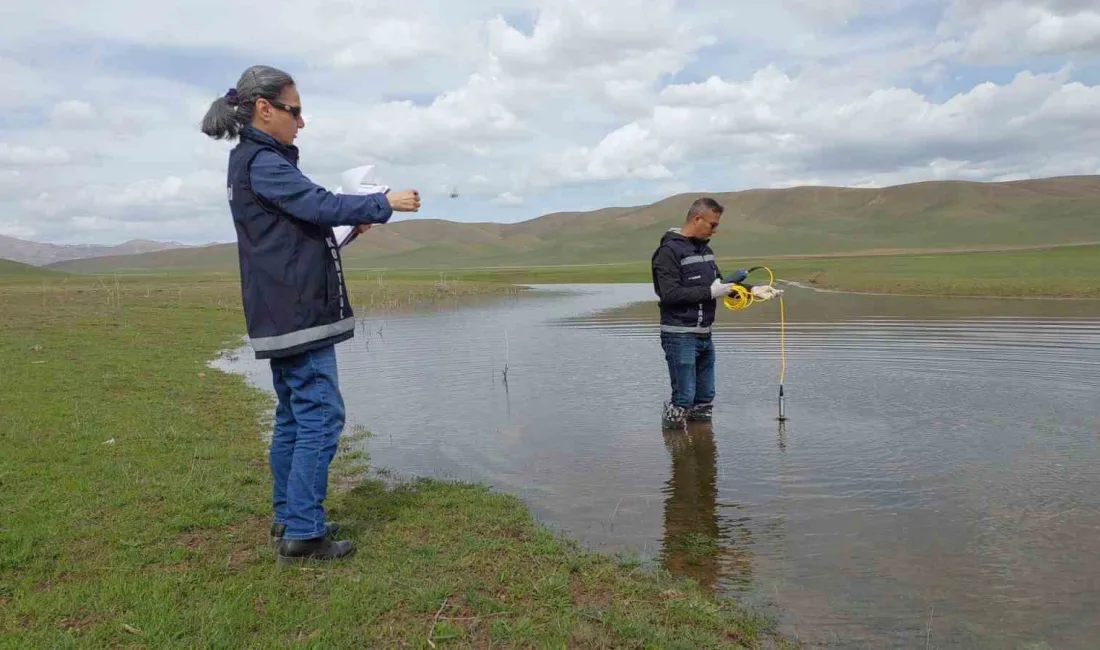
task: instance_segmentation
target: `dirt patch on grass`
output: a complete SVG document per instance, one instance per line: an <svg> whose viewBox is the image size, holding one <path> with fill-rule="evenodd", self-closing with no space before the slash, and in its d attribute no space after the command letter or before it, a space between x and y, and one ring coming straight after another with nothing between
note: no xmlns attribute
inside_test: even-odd
<svg viewBox="0 0 1100 650"><path fill-rule="evenodd" d="M610 607L612 600L612 594L610 590L591 587L585 584L580 574L572 574L569 579L569 585L573 604L577 607L604 610Z"/></svg>
<svg viewBox="0 0 1100 650"><path fill-rule="evenodd" d="M224 527L193 530L180 534L176 542L181 546L195 552L204 557L227 558L229 568L240 568L254 558L256 546L267 545L270 528L270 520L262 516L251 516Z"/></svg>
<svg viewBox="0 0 1100 650"><path fill-rule="evenodd" d="M94 626L102 622L102 618L85 612L81 612L74 616L61 619L58 623L58 627L65 630L78 633L82 633Z"/></svg>
<svg viewBox="0 0 1100 650"><path fill-rule="evenodd" d="M206 539L205 533L199 532L190 532L190 531L180 535L179 542L180 545L191 550L196 550L202 548Z"/></svg>
<svg viewBox="0 0 1100 650"><path fill-rule="evenodd" d="M40 582L35 585L35 591L39 593L43 593L51 591L52 589L60 584L73 580L73 576L68 572L62 572L46 580Z"/></svg>

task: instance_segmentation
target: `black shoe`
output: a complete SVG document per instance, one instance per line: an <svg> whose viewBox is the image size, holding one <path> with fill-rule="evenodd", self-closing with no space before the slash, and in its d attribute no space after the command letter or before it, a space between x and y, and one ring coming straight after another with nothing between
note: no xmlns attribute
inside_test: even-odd
<svg viewBox="0 0 1100 650"><path fill-rule="evenodd" d="M349 540L335 541L326 536L305 540L295 540L281 539L276 547L277 565L283 567L296 563L310 560L327 561L349 557L355 553L355 545Z"/></svg>
<svg viewBox="0 0 1100 650"><path fill-rule="evenodd" d="M697 404L690 409L687 415L687 420L694 422L710 422L712 419L713 404L707 403L705 404Z"/></svg>
<svg viewBox="0 0 1100 650"><path fill-rule="evenodd" d="M276 523L272 523L270 531L270 543L272 547L276 547L279 541L284 536L286 528L286 524ZM341 529L339 524L332 522L326 522L325 527L325 535L332 540Z"/></svg>
<svg viewBox="0 0 1100 650"><path fill-rule="evenodd" d="M664 430L686 430L686 423L687 409L671 403L666 403L662 418L662 425Z"/></svg>

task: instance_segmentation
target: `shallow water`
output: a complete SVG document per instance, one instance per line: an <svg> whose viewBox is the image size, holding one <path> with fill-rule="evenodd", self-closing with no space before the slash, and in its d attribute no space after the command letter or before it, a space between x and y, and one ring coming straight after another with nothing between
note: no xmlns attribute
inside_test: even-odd
<svg viewBox="0 0 1100 650"><path fill-rule="evenodd" d="M785 294L785 388L789 421L781 427L775 418L780 359L777 302L756 305L741 313L719 312L716 418L711 428L694 426L689 436L661 433L660 408L668 390L651 289L647 284L539 288L532 296L428 313L367 316L357 337L339 347L341 380L351 424L362 424L375 434L366 444L373 463L401 474L478 480L523 497L540 519L600 550L638 553L778 616L784 631L818 647L1008 647L1044 642L1056 648L1097 648L1100 630L1100 302L933 299L819 293L793 288ZM245 350L229 366L270 389L268 370Z"/></svg>

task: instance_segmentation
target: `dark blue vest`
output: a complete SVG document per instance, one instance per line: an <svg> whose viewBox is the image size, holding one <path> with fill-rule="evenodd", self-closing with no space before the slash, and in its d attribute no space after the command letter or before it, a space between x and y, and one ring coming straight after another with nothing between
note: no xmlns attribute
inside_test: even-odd
<svg viewBox="0 0 1100 650"><path fill-rule="evenodd" d="M661 247L672 249L677 263L681 285L685 287L697 287L706 298L696 303L684 304L659 304L660 314L661 332L680 333L709 334L714 321L717 301L709 296L709 287L720 274L713 251L707 242L686 237L670 229L662 238L659 248L654 253L655 258Z"/></svg>
<svg viewBox="0 0 1100 650"><path fill-rule="evenodd" d="M243 308L250 342L257 358L284 357L342 342L354 336L355 323L342 273L340 254L331 228L296 219L252 192L249 170L256 155L265 150L274 151L297 167L298 151L294 146L282 145L269 136L252 128L246 128L228 157L227 194L237 236Z"/></svg>

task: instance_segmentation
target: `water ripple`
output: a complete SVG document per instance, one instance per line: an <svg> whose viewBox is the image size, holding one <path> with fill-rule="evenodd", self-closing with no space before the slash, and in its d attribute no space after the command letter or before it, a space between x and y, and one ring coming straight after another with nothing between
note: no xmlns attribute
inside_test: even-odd
<svg viewBox="0 0 1100 650"><path fill-rule="evenodd" d="M650 286L568 286L555 295L445 312L365 319L356 338L340 346L340 377L350 424L361 424L375 433L366 445L373 463L398 472L482 481L523 497L542 521L602 550L638 552L712 588L774 610L787 629L814 646L923 647L933 607L932 645L957 647L1038 645L1088 649L1100 633L1100 414L1100 315L1070 303L916 300L788 292L785 347L788 423L775 422L780 351L777 312L765 308L721 315L715 334L718 394L714 423L684 434L661 434L658 416L669 389ZM245 353L239 363L267 389L270 376Z"/></svg>

